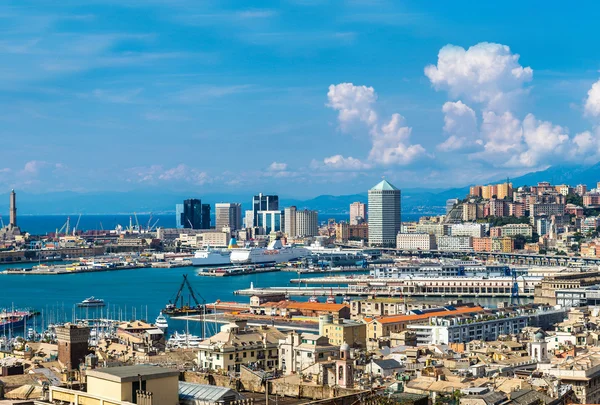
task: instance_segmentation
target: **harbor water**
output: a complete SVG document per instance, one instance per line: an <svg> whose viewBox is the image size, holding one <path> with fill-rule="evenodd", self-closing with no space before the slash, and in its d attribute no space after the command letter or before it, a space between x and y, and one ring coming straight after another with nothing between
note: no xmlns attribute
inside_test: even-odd
<svg viewBox="0 0 600 405"><path fill-rule="evenodd" d="M108 308L110 318L123 320L144 319L153 322L168 302L173 299L182 282L183 277L186 273L196 293L209 304L218 300L248 302L249 298L234 295L235 290L249 288L252 282L255 287L292 286L290 280L299 276L296 272L279 272L263 273L230 277L202 277L197 275L197 267L182 267L168 269L154 268L59 275L8 275L0 274L0 308L29 308L44 312L44 323L72 321L74 311L77 318L100 316L101 308L77 308L76 304L91 296L103 299L107 305L101 310L104 317ZM187 325L185 321L171 318L169 322L169 332L184 331ZM474 301L490 307L505 299L485 298L481 299L465 298L464 301ZM200 322L189 322L189 331L196 335L202 335L202 326ZM183 289L184 302L189 300L187 289ZM41 330L42 317L38 315L36 322ZM0 271L16 265L0 265ZM438 298L440 305L451 298ZM214 333L217 328L213 325L206 331ZM316 277L316 273L310 273L304 277ZM307 300L305 296L297 300ZM325 272L323 276L332 274Z"/></svg>

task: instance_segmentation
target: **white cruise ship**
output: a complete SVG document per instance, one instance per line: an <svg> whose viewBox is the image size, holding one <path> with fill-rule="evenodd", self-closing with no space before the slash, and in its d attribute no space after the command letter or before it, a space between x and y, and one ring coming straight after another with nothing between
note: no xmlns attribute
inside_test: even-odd
<svg viewBox="0 0 600 405"><path fill-rule="evenodd" d="M194 256L191 260L193 266L218 266L231 264L230 255L231 257L231 250L225 249L218 249L206 248L208 249L200 250L196 251Z"/></svg>
<svg viewBox="0 0 600 405"><path fill-rule="evenodd" d="M280 240L275 240L266 248L257 248L259 247L234 249L231 254L231 262L235 264L254 264L277 263L283 263L308 256L312 253L308 249L301 247L287 246L283 246Z"/></svg>

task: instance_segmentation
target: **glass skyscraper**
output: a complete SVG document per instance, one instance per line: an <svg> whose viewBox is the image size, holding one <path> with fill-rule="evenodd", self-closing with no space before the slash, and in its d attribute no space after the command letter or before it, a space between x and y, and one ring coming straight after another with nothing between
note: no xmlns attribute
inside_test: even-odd
<svg viewBox="0 0 600 405"><path fill-rule="evenodd" d="M211 208L209 204L202 204L200 199L187 199L181 204L176 205L177 218L177 227L192 229L210 229L211 222L210 215Z"/></svg>

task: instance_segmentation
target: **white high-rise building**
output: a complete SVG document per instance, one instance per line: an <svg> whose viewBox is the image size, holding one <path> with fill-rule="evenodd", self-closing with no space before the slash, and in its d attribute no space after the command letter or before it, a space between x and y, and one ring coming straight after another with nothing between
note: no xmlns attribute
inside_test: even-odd
<svg viewBox="0 0 600 405"><path fill-rule="evenodd" d="M284 209L284 228L283 230L287 236L292 238L296 236L296 213L297 209L295 205Z"/></svg>
<svg viewBox="0 0 600 405"><path fill-rule="evenodd" d="M355 202L350 205L350 225L357 225L366 221L366 207L364 203L359 202Z"/></svg>
<svg viewBox="0 0 600 405"><path fill-rule="evenodd" d="M401 224L401 191L395 187L386 180L383 180L368 191L368 221L369 245L376 246L394 247L396 244L396 237L400 230Z"/></svg>
<svg viewBox="0 0 600 405"><path fill-rule="evenodd" d="M252 210L247 210L245 211L244 224L244 228L250 228L254 227L254 211Z"/></svg>
<svg viewBox="0 0 600 405"><path fill-rule="evenodd" d="M242 224L241 204L237 203L215 203L215 212L216 230L221 231L225 228L229 228L230 231L235 231L241 228Z"/></svg>
<svg viewBox="0 0 600 405"><path fill-rule="evenodd" d="M308 210L303 210L295 212L296 220L296 236L301 237L314 236L318 235L318 212L316 211Z"/></svg>

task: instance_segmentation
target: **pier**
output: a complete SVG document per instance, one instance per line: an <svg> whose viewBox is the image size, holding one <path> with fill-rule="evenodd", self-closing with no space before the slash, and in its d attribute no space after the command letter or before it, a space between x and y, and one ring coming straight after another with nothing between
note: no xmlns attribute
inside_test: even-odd
<svg viewBox="0 0 600 405"><path fill-rule="evenodd" d="M308 287L284 287L252 288L235 291L235 294L248 296L273 294L277 293L292 296L352 296L363 297L367 296L396 297L406 296L429 297L512 297L515 282L520 297L533 297L535 286L541 283L541 277L521 277L515 280L510 277L499 277L490 279L482 278L422 278L400 279L371 279L361 278L340 280L343 278L337 277L331 279L331 284L348 285L344 287L338 286L326 287L322 286ZM308 280L316 284L328 284L319 278L301 280L303 284Z"/></svg>

